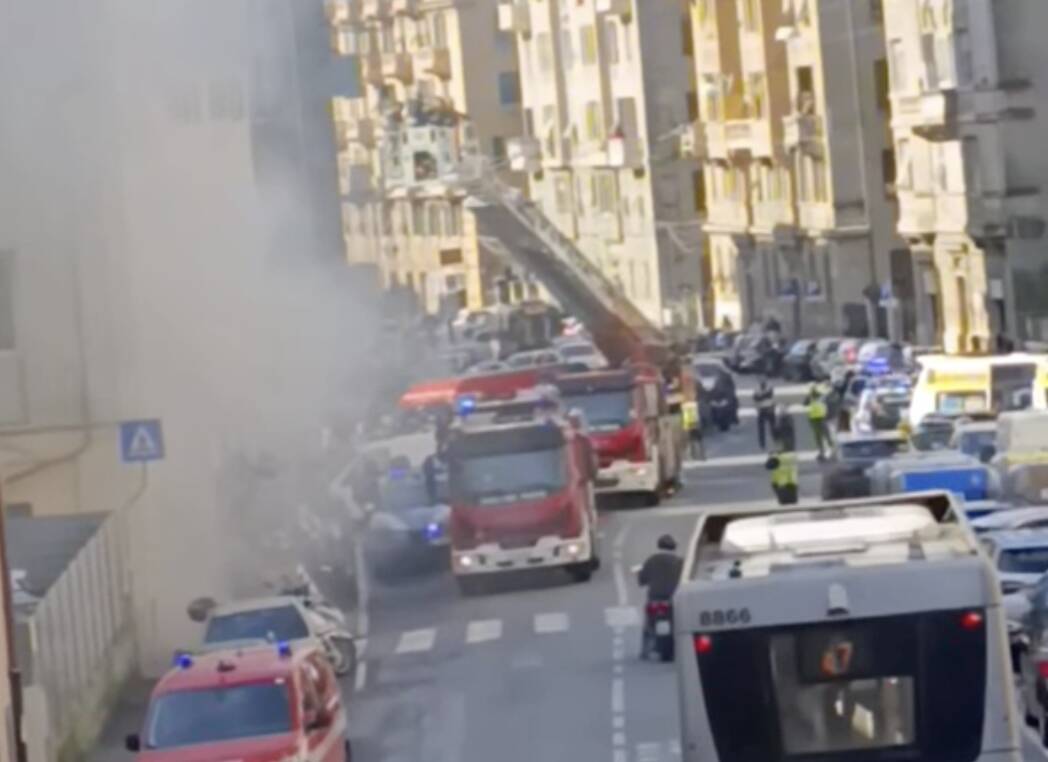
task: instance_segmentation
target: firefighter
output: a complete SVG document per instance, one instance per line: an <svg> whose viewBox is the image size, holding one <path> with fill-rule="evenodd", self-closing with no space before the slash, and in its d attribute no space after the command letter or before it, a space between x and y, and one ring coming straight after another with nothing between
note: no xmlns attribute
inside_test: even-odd
<svg viewBox="0 0 1048 762"><path fill-rule="evenodd" d="M689 453L692 459L699 460L704 460L704 447L698 401L691 399L685 399L681 406L681 415L683 431L688 441Z"/></svg>
<svg viewBox="0 0 1048 762"><path fill-rule="evenodd" d="M826 460L825 449L831 445L827 422L828 409L823 391L817 385L813 385L805 401L809 421L818 451L817 459L820 463Z"/></svg>
<svg viewBox="0 0 1048 762"><path fill-rule="evenodd" d="M765 466L770 473L771 487L780 505L792 505L798 503L798 470L796 453L781 446L767 460Z"/></svg>

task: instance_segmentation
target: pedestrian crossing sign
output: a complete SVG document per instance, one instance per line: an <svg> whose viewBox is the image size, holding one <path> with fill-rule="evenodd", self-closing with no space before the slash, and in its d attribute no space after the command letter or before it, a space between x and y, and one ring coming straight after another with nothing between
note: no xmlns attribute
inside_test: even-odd
<svg viewBox="0 0 1048 762"><path fill-rule="evenodd" d="M120 423L120 441L122 461L126 463L146 462L164 459L164 443L161 422L155 419L128 421Z"/></svg>

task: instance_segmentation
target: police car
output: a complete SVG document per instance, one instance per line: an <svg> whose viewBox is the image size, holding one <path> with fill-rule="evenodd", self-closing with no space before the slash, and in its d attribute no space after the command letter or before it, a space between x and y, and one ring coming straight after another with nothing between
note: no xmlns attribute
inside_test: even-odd
<svg viewBox="0 0 1048 762"><path fill-rule="evenodd" d="M685 762L720 762L827 759L837 762L880 760L1018 762L1020 753L1007 633L995 573L949 494L923 494L702 517L696 530L675 601L675 633Z"/></svg>

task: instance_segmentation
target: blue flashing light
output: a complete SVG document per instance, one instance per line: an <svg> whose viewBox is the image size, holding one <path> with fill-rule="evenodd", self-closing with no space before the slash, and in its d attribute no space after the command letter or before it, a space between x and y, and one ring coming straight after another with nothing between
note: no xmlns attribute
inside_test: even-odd
<svg viewBox="0 0 1048 762"><path fill-rule="evenodd" d="M402 481L408 478L410 471L402 468L391 468L388 473L388 479L391 481Z"/></svg>
<svg viewBox="0 0 1048 762"><path fill-rule="evenodd" d="M183 670L190 669L193 665L193 661L191 656L187 653L179 652L175 654L173 661L173 666Z"/></svg>
<svg viewBox="0 0 1048 762"><path fill-rule="evenodd" d="M430 522L425 529L425 535L428 540L433 541L441 538L443 534L443 528L438 522Z"/></svg>
<svg viewBox="0 0 1048 762"><path fill-rule="evenodd" d="M457 414L464 417L475 411L477 406L477 399L473 396L459 396L456 401L456 410Z"/></svg>
<svg viewBox="0 0 1048 762"><path fill-rule="evenodd" d="M277 651L278 655L282 658L290 658L292 654L292 648L290 643L286 641L280 641L277 645Z"/></svg>

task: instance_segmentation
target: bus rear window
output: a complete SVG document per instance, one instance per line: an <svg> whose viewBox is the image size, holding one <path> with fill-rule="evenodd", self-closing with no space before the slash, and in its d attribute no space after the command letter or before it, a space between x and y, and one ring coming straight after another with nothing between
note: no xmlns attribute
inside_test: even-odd
<svg viewBox="0 0 1048 762"><path fill-rule="evenodd" d="M987 408L986 395L982 392L952 392L938 394L937 411L945 415L959 415L985 412Z"/></svg>

